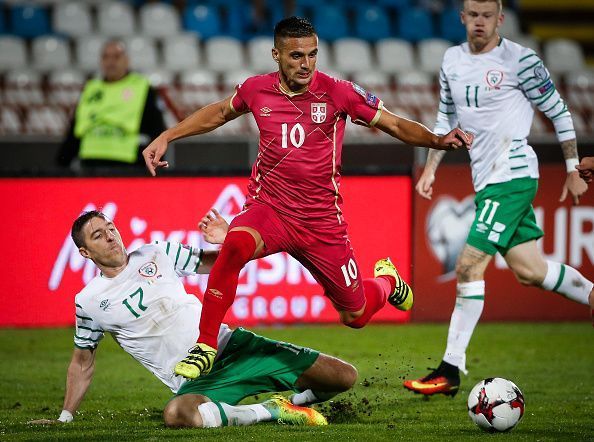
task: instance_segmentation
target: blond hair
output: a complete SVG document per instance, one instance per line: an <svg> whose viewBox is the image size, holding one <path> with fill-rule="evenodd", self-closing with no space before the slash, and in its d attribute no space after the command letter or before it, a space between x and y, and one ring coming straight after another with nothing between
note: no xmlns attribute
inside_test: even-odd
<svg viewBox="0 0 594 442"><path fill-rule="evenodd" d="M465 6L467 2L472 1L476 1L474 2L481 3L492 2L497 3L499 12L503 11L502 10L503 5L502 4L502 0L463 0L463 7Z"/></svg>

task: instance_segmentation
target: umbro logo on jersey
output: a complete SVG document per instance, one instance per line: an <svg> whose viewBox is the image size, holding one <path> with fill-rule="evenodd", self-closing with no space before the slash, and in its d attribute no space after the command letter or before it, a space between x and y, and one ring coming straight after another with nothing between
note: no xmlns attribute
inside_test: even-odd
<svg viewBox="0 0 594 442"><path fill-rule="evenodd" d="M264 107L260 109L260 116L265 117L270 117L270 114L272 111L273 110L267 107Z"/></svg>
<svg viewBox="0 0 594 442"><path fill-rule="evenodd" d="M104 299L106 300L101 301L100 306L101 309L105 311L106 311L110 304L108 299Z"/></svg>
<svg viewBox="0 0 594 442"><path fill-rule="evenodd" d="M210 289L205 293L208 294L209 294L219 299L222 299L223 297L223 295L219 290L215 289Z"/></svg>
<svg viewBox="0 0 594 442"><path fill-rule="evenodd" d="M144 277L151 278L155 276L157 272L157 266L153 261L146 263L139 268L139 274Z"/></svg>

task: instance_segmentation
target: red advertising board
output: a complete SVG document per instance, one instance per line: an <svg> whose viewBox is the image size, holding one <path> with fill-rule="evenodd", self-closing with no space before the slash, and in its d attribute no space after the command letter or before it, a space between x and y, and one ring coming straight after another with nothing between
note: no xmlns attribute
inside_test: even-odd
<svg viewBox="0 0 594 442"><path fill-rule="evenodd" d="M5 251L2 262L0 326L52 326L73 324L75 295L96 273L95 266L80 256L69 236L72 221L83 211L99 208L116 222L129 251L153 240L168 239L206 248L211 245L206 244L197 228L197 221L213 206L230 220L243 206L246 178L100 178L70 179L0 179L2 229L0 235ZM404 277L409 277L411 242L411 183L409 177L348 177L343 180L341 191L345 199L345 212L360 271L364 277L372 276L373 263L379 258L389 256L397 263ZM225 319L229 324L250 326L257 324L312 322L336 322L338 317L329 301L307 271L287 254L278 254L249 263L241 276L237 299ZM206 276L185 278L187 291L201 297L207 281ZM409 315L387 306L375 318L380 321L406 321Z"/></svg>
<svg viewBox="0 0 594 442"><path fill-rule="evenodd" d="M468 165L443 165L438 169L432 201L426 200L415 194L414 199L415 214L414 219L413 281L415 290L415 305L412 315L414 321L448 321L454 306L456 285L454 269L457 255L464 243L474 216L474 194ZM573 206L569 198L562 204L559 199L566 174L563 166L540 166L539 190L534 205L538 223L545 232L545 237L538 242L547 260L567 263L577 269L591 281L594 277L594 192L591 188L581 199L580 205ZM532 287L526 287L519 284L500 256L496 255L485 274L486 292L482 320L586 320L590 317L588 308L565 299L558 295Z"/></svg>

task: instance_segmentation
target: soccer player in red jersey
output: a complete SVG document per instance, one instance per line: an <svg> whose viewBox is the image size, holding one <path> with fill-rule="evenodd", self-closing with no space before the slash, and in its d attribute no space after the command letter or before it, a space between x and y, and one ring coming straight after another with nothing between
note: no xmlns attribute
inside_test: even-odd
<svg viewBox="0 0 594 442"><path fill-rule="evenodd" d="M162 133L143 152L147 167L153 176L159 167L168 167L163 158L169 142L188 136L206 133L243 114L252 113L260 131L259 150L248 185L248 198L243 211L234 219L209 278L204 298L198 343L174 369L177 374L190 378L208 373L214 358L219 327L236 294L239 271L250 260L285 250L308 269L320 284L338 312L342 323L354 328L362 328L387 301L403 311L412 308L412 292L388 259L377 261L373 278L362 280L347 233L347 226L342 213L340 188L342 144L347 115L355 123L375 127L408 144L446 150L470 146L474 137L458 128L443 136L438 136L419 123L395 115L383 107L380 99L353 83L334 78L316 70L318 39L313 26L305 19L290 16L275 26L272 56L279 66L278 72L251 77L237 87L234 95L200 109L174 127Z"/></svg>

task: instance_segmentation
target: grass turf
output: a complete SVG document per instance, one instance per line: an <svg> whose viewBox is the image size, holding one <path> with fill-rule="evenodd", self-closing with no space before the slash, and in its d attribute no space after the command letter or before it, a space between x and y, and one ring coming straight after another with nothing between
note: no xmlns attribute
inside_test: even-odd
<svg viewBox="0 0 594 442"><path fill-rule="evenodd" d="M107 337L100 345L93 383L73 423L64 425L38 426L26 424L31 419L56 418L61 410L66 371L72 349L72 329L17 330L0 330L0 440L58 440L62 441L125 440L156 441L195 438L203 440L270 440L297 439L301 441L320 440L475 440L480 437L490 439L555 441L562 440L594 440L594 360L593 331L588 323L556 324L479 324L469 351L469 376L463 377L460 391L454 399L441 396L425 398L404 390L401 386L403 378L418 377L427 373L426 367L435 367L443 354L447 325L439 324L395 326L383 325L373 326L357 331L338 326L275 328L254 330L269 337L315 348L353 363L359 369L359 380L353 391L338 396L333 403L317 406L332 422L328 427L318 428L287 427L269 423L246 427L174 430L165 428L162 422L161 411L170 396L169 390ZM526 412L522 421L512 432L503 434L482 433L470 420L466 411L466 398L472 386L481 379L493 376L509 378L519 386L526 398Z"/></svg>

